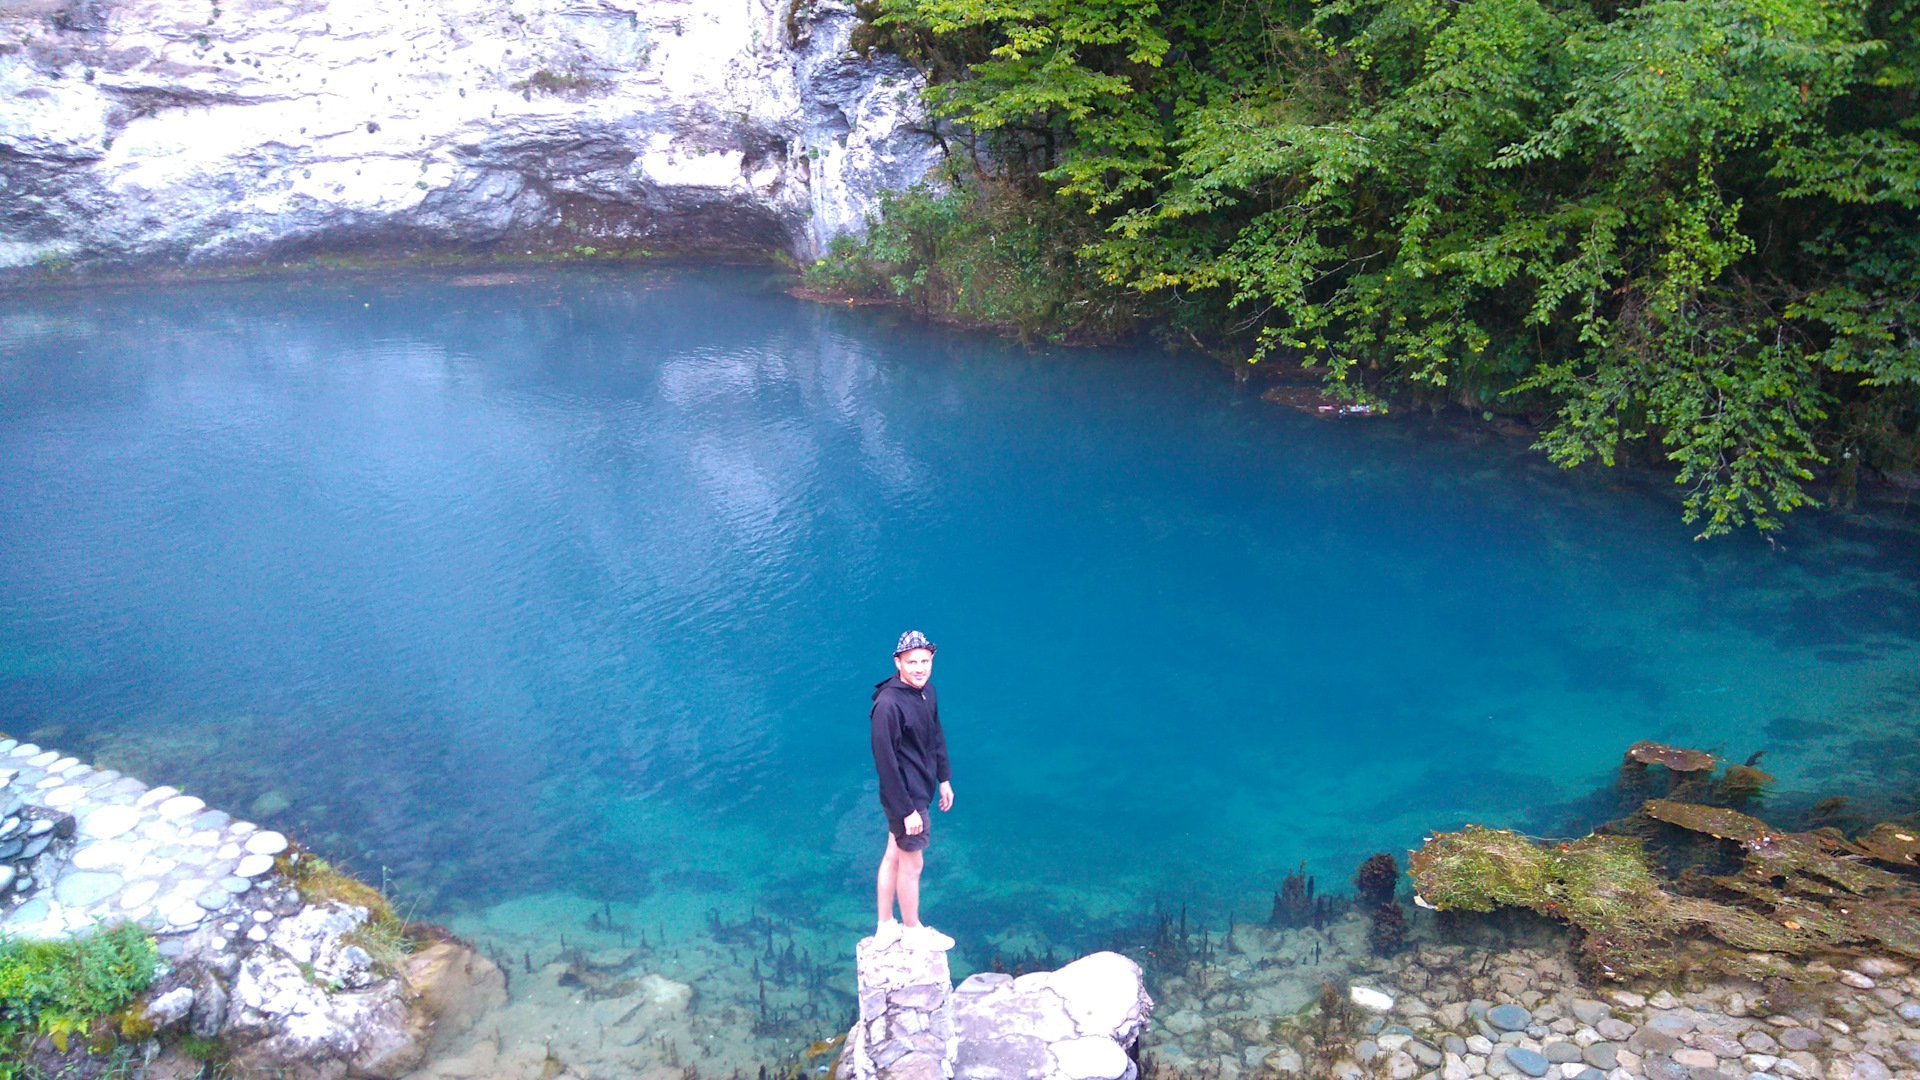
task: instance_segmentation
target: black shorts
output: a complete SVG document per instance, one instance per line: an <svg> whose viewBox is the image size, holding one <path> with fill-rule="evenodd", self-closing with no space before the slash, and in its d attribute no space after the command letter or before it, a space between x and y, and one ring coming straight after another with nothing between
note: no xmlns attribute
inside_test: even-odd
<svg viewBox="0 0 1920 1080"><path fill-rule="evenodd" d="M918 808L923 825L922 831L915 835L906 834L904 819L888 818L889 830L899 850L907 852L917 852L926 850L930 846L931 834L931 813L929 808Z"/></svg>

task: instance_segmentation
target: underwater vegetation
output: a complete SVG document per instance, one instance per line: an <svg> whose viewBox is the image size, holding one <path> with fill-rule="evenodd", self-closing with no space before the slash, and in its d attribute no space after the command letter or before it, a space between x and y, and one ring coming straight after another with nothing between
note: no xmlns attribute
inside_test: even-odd
<svg viewBox="0 0 1920 1080"><path fill-rule="evenodd" d="M1573 842L1538 842L1514 832L1475 827L1434 835L1409 860L1419 899L1442 911L1487 912L1510 906L1558 919L1575 929L1579 954L1593 977L1619 979L1704 967L1754 978L1791 976L1785 957L1880 951L1920 959L1920 880L1910 873L1920 856L1920 829L1898 822L1883 822L1850 838L1834 827L1791 833L1733 807L1758 801L1768 778L1750 762L1719 771L1712 755L1641 742L1629 750L1622 768L1622 792L1662 791L1627 817Z"/></svg>
<svg viewBox="0 0 1920 1080"><path fill-rule="evenodd" d="M1304 861L1298 869L1284 878L1281 889L1274 893L1269 926L1276 928L1322 927L1338 913L1336 898L1316 894L1315 877L1306 873Z"/></svg>
<svg viewBox="0 0 1920 1080"><path fill-rule="evenodd" d="M1398 864L1391 854L1379 853L1364 860L1357 870L1354 884L1357 901L1370 915L1369 945L1374 955L1384 957L1398 952L1405 942L1408 930L1405 914L1394 898L1400 874Z"/></svg>

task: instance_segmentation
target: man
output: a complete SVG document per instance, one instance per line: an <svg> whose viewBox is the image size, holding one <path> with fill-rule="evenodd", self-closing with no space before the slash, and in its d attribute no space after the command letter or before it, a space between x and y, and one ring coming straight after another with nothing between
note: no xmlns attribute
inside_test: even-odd
<svg viewBox="0 0 1920 1080"><path fill-rule="evenodd" d="M888 844L877 875L878 927L875 936L882 947L899 940L911 948L947 950L955 941L919 921L919 882L931 836L930 810L936 795L941 812L950 811L954 802L946 746L939 720L936 696L930 680L936 646L915 629L900 636L893 656L896 675L876 685L870 717L872 752L877 772L880 798L889 828ZM893 918L897 900L900 919Z"/></svg>

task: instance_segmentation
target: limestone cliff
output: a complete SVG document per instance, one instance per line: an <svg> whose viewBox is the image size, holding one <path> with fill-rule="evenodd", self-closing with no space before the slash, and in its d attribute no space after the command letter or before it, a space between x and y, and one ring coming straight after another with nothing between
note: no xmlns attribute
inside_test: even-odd
<svg viewBox="0 0 1920 1080"><path fill-rule="evenodd" d="M838 234L860 228L878 192L916 183L937 160L938 146L924 134L917 73L892 57L859 58L847 46L858 16L838 0L0 0L0 265L226 261L413 247L490 249L654 246L711 252L782 249L807 259Z"/></svg>

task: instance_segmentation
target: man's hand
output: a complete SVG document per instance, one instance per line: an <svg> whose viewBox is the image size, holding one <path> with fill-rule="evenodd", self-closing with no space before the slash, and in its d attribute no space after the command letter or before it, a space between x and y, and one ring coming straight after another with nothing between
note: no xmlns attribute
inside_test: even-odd
<svg viewBox="0 0 1920 1080"><path fill-rule="evenodd" d="M918 835L924 831L924 822L918 810L912 812L903 819L903 824L906 834L910 836Z"/></svg>
<svg viewBox="0 0 1920 1080"><path fill-rule="evenodd" d="M939 809L943 812L950 811L955 801L954 791L950 782L942 782L939 787Z"/></svg>

